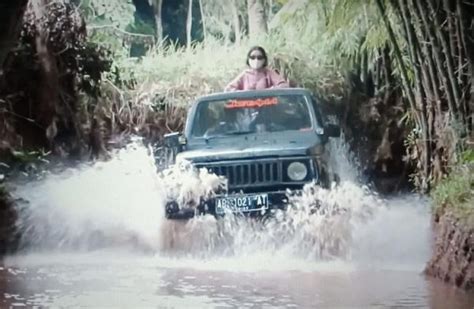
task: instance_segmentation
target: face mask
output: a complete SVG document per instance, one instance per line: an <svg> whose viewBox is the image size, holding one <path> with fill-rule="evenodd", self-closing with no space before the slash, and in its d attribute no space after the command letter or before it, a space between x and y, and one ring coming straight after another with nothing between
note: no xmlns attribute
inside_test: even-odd
<svg viewBox="0 0 474 309"><path fill-rule="evenodd" d="M264 62L263 58L262 60L256 59L249 59L249 64L252 69L259 69L263 67Z"/></svg>

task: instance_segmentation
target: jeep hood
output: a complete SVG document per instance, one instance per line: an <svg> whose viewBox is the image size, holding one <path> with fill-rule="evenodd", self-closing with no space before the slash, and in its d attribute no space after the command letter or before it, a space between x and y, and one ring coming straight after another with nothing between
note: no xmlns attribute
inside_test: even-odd
<svg viewBox="0 0 474 309"><path fill-rule="evenodd" d="M236 136L229 136L215 137L208 140L202 139L191 140L186 151L179 153L177 159L184 159L196 163L226 160L249 159L267 157L303 156L312 154L322 143L321 137L313 131L304 132L296 131L284 132L260 134L251 134Z"/></svg>

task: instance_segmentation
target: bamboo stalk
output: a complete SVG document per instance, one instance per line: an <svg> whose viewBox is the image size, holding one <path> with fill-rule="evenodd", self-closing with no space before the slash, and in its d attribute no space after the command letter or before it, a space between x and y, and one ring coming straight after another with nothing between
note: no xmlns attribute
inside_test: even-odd
<svg viewBox="0 0 474 309"><path fill-rule="evenodd" d="M421 42L422 51L424 55L424 59L427 61L428 67L428 71L436 104L435 104L438 113L441 113L442 109L441 107L442 99L440 92L440 82L436 73L436 69L435 65L433 61L434 56L431 49L428 47L431 46L427 42L429 39L426 28L423 25L421 18L421 14L417 7L413 2L417 0L412 0L411 3L414 10L413 11L414 18L416 22L414 24L418 26L419 40L417 41ZM415 34L417 33L415 30Z"/></svg>
<svg viewBox="0 0 474 309"><path fill-rule="evenodd" d="M381 82L381 58L379 53L379 49L377 49L377 58L375 64L375 77L376 93L379 93L381 86L380 88Z"/></svg>
<svg viewBox="0 0 474 309"><path fill-rule="evenodd" d="M474 50L473 37L470 38L469 30L469 26L466 26L465 22L469 20L464 10L462 0L457 0L457 10L460 21L461 35L461 40L465 55L468 59L469 66L471 70L471 83L474 84Z"/></svg>
<svg viewBox="0 0 474 309"><path fill-rule="evenodd" d="M384 84L384 106L388 106L391 96L393 89L393 81L392 74L391 63L389 55L388 46L387 46L383 49L382 54L382 66L384 70L385 83Z"/></svg>
<svg viewBox="0 0 474 309"><path fill-rule="evenodd" d="M415 34L410 14L409 13L407 0L399 0L399 7L405 27L410 53L410 57L415 73L415 83L418 94L419 102L421 109L421 113L420 117L422 128L422 133L424 149L424 159L425 161L423 167L424 176L427 180L429 178L431 169L430 170L431 146L431 139L429 135L426 102L426 94L423 86L421 64L421 57L419 57L419 46Z"/></svg>
<svg viewBox="0 0 474 309"><path fill-rule="evenodd" d="M460 39L468 65L468 81L465 86L468 87L470 83L470 98L471 104L469 104L467 99L464 101L465 105L465 109L466 117L471 117L471 122L467 124L466 129L472 132L474 124L474 117L471 115L474 111L474 44L473 42L474 38L469 33L468 26L467 28L465 22L471 20L471 19L467 17L463 6L462 0L456 0L456 6L457 14L459 19L460 33Z"/></svg>
<svg viewBox="0 0 474 309"><path fill-rule="evenodd" d="M465 76L467 66L465 66L463 62L464 58L464 52L462 42L462 30L461 25L463 22L460 17L459 14L456 18L456 24L455 28L457 41L457 45L456 46L458 54L458 81L460 85L466 85Z"/></svg>
<svg viewBox="0 0 474 309"><path fill-rule="evenodd" d="M433 56L427 44L423 44L427 35L423 28L423 25L420 19L420 13L414 3L416 0L412 0L406 3L414 9L410 11L412 18L413 35L418 38L415 41L422 44L418 44L418 56L420 60L425 59L426 65L422 66L423 81L426 94L432 99L427 101L429 104L424 111L426 115L426 120L428 141L431 147L427 148L430 152L429 156L431 159L431 163L435 161L436 152L432 152L433 145L435 149L435 141L433 138L435 131L435 123L437 115L442 115L441 104L441 98L438 87L439 83L437 78L436 71L433 61ZM418 28L418 33L415 29L416 25ZM434 170L430 170L431 174L433 174ZM434 168L434 166L430 166L430 169Z"/></svg>
<svg viewBox="0 0 474 309"><path fill-rule="evenodd" d="M460 55L456 54L457 46L456 41L457 41L456 37L455 26L453 21L454 19L451 0L443 0L443 7L446 14L447 27L449 35L449 40L450 48L452 53L453 61L455 62L457 56L459 59Z"/></svg>
<svg viewBox="0 0 474 309"><path fill-rule="evenodd" d="M471 86L474 86L474 51L473 34L469 35L469 27L465 23L470 19L466 15L463 5L462 0L457 0L457 10L460 22L460 37L464 52L466 56L469 68L470 74L470 82Z"/></svg>
<svg viewBox="0 0 474 309"><path fill-rule="evenodd" d="M439 15L436 11L432 2L434 0L427 0L428 5L429 9L434 21L433 25L436 32L441 43L445 56L447 68L447 71L453 94L454 98L454 102L458 110L461 108L461 102L460 91L455 77L453 61L451 48L447 41L445 34L442 28L442 23L439 17ZM464 115L461 115L461 121L462 119Z"/></svg>
<svg viewBox="0 0 474 309"><path fill-rule="evenodd" d="M448 103L449 109L454 120L457 121L458 118L456 105L450 82L449 81L443 66L443 56L440 50L437 37L434 32L432 25L428 17L429 12L420 0L415 1L419 14L423 22L428 37L432 47L432 52L434 56L435 61L437 70L442 82L446 95Z"/></svg>
<svg viewBox="0 0 474 309"><path fill-rule="evenodd" d="M418 47L418 43L414 34L414 30L413 28L411 19L407 12L407 4L406 0L400 0L399 7L404 25L405 30L410 53L409 53L412 64L414 68L415 76L415 82L416 88L419 93L420 103L421 107L423 103L422 101L425 96L423 87L421 83L420 58L419 60L417 51Z"/></svg>
<svg viewBox="0 0 474 309"><path fill-rule="evenodd" d="M425 112L426 116L426 120L428 139L432 147L435 142L432 137L433 137L434 127L434 122L436 114L435 112L434 106L436 106L436 102L434 98L435 96L434 91L432 87L431 81L431 77L429 73L429 69L424 65L422 72L423 79L422 83L425 89L427 100Z"/></svg>
<svg viewBox="0 0 474 309"><path fill-rule="evenodd" d="M415 117L415 121L418 127L421 127L421 123L416 106L414 95L412 90L410 86L406 67L402 57L399 45L397 41L391 25L385 12L385 8L381 0L376 0L377 7L381 15L390 38L392 44L394 48L395 55L401 69L402 77L403 84L407 95L410 107Z"/></svg>

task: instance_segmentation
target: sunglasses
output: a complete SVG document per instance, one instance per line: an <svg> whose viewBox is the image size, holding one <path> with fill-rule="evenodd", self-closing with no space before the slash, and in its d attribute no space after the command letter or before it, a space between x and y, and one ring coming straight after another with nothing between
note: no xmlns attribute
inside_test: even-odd
<svg viewBox="0 0 474 309"><path fill-rule="evenodd" d="M249 59L255 60L253 59L262 60L264 59L264 56L260 55L253 56L255 55L251 55L250 54Z"/></svg>

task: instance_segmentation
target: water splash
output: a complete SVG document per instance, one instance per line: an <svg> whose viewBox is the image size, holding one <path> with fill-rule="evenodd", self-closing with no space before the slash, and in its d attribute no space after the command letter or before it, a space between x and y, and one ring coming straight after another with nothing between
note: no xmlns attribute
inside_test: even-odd
<svg viewBox="0 0 474 309"><path fill-rule="evenodd" d="M197 207L201 199L206 199L211 197L220 189L226 189L227 183L225 179L214 174L209 173L207 169L193 169L191 162L184 160L180 160L174 165L160 173L160 179L161 191L166 200L173 200L184 207Z"/></svg>
<svg viewBox="0 0 474 309"><path fill-rule="evenodd" d="M358 171L350 161L345 143L338 141L331 144L334 171L341 177L340 183L329 190L312 184L306 186L301 195L295 196L289 195L290 210L278 212L275 217L263 222L258 222L228 213L224 219L217 220L209 216L197 218L188 222L166 222L163 233L167 233L161 248L174 255L207 257L212 256L247 256L264 253L268 256L295 257L313 260L350 259L352 255L353 232L366 223L374 215L378 208L387 206L385 202L358 181ZM181 182L191 176L186 168L186 177L182 177L177 169L170 172L177 174L169 178L176 187L176 181ZM192 189L185 192L200 192L207 195L200 186L204 180L192 181ZM221 184L216 177L210 182L215 188ZM178 188L187 187L179 183ZM195 176L203 173L195 171Z"/></svg>
<svg viewBox="0 0 474 309"><path fill-rule="evenodd" d="M265 260L284 261L288 259L330 261L340 260L351 261L361 266L388 261L406 263L425 261L429 251L429 215L426 209L427 201L411 196L387 200L370 191L359 179L358 169L352 163L344 142L335 142L331 145L335 171L339 173L341 180L338 185L329 190L313 185L306 186L301 196L290 197L290 211L278 213L274 219L261 223L230 214L220 221L211 216L202 216L186 222L168 221L164 219L164 203L171 196L186 204L196 204L201 196L210 194L225 183L222 179L203 170L195 171L185 165L177 165L161 175L157 175L154 160L147 148L138 141L115 153L113 160L74 168L62 173L49 175L46 179L19 187L15 194L29 202L20 209L18 226L23 232L23 246L28 249L37 248L51 250L87 250L116 246L147 248L160 255L203 260L229 258L261 261ZM319 205L315 212L316 200Z"/></svg>
<svg viewBox="0 0 474 309"><path fill-rule="evenodd" d="M27 203L20 205L17 227L22 233L22 247L30 248L79 249L88 249L131 241L142 242L148 246L155 246L162 216L161 208L162 200L152 158L148 153L148 149L138 143L133 143L115 154L113 159L107 162L97 162L91 165L87 164L56 174L49 174L44 179L19 186L13 194L27 201Z"/></svg>

